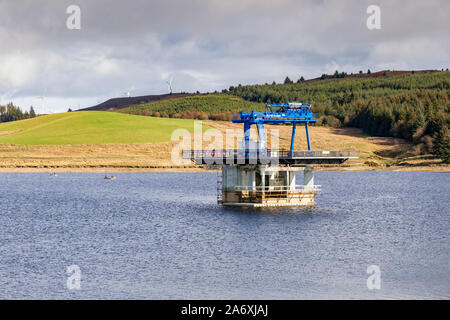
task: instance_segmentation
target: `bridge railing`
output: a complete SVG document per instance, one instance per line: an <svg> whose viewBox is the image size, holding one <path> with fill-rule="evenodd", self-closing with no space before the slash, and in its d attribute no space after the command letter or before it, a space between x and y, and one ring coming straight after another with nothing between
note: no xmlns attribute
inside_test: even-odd
<svg viewBox="0 0 450 320"><path fill-rule="evenodd" d="M307 185L296 185L294 186L237 186L235 187L235 191L250 191L271 192L283 191L298 192L311 192L309 191L320 192L321 190L321 185L305 186Z"/></svg>
<svg viewBox="0 0 450 320"><path fill-rule="evenodd" d="M188 159L195 160L193 159L212 158L276 158L285 159L306 158L359 158L359 151L350 150L338 151L317 150L311 151L291 151L284 149L266 149L256 150L234 149L213 149L211 150L183 150L182 155L183 159Z"/></svg>
<svg viewBox="0 0 450 320"><path fill-rule="evenodd" d="M328 158L326 157L337 158L341 157L348 158L355 158L359 157L359 151L354 150L334 151L320 150L317 150L313 151L292 151L294 152L286 151L288 152L288 156L295 158L308 157L319 157Z"/></svg>

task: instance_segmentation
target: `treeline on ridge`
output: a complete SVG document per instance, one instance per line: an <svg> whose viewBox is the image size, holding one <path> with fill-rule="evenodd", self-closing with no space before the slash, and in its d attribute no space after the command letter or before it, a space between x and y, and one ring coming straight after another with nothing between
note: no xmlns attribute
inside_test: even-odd
<svg viewBox="0 0 450 320"><path fill-rule="evenodd" d="M346 72L336 72L332 75L326 75L316 80L305 80L302 76L295 83L287 77L284 84L244 85L232 86L221 94L212 94L198 95L152 103L136 105L119 111L121 112L160 117L221 120L231 121L233 113L243 110L264 111L266 103L275 103L291 101L300 101L310 103L318 119L318 125L341 127L347 126L361 128L365 133L375 136L388 136L401 138L414 142L416 154L434 153L446 161L450 160L449 126L450 88L450 71L428 72L421 72L389 76L389 72L379 72L380 76L373 77L374 73L348 77Z"/></svg>
<svg viewBox="0 0 450 320"><path fill-rule="evenodd" d="M369 135L398 137L414 142L417 154L434 153L446 161L450 161L450 140L449 135L450 113L450 71L444 71L388 77L366 78L334 78L315 81L281 84L251 85L232 87L228 92L251 102L274 103L289 101L301 101L311 103L313 111L317 114L319 124L337 127L347 126L360 128Z"/></svg>
<svg viewBox="0 0 450 320"><path fill-rule="evenodd" d="M263 103L247 101L241 98L228 94L210 93L212 94L205 94L189 96L156 102L134 105L127 108L116 110L120 112L148 116L174 118L208 120L215 120L230 121L234 113L243 109L248 110L264 110L265 104Z"/></svg>
<svg viewBox="0 0 450 320"><path fill-rule="evenodd" d="M26 119L37 117L33 107L31 106L29 110L30 111L23 111L18 107L14 106L13 103L9 103L5 106L0 106L0 122L7 122Z"/></svg>

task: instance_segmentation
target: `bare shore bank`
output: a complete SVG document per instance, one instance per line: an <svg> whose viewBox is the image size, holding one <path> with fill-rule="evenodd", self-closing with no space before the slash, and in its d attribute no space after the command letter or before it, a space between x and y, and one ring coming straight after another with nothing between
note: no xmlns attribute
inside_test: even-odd
<svg viewBox="0 0 450 320"><path fill-rule="evenodd" d="M146 173L169 172L181 172L185 173L204 172L217 172L219 168L191 167L146 167L140 168L106 167L82 167L78 168L74 167L58 167L54 168L48 167L8 167L10 168L0 167L0 173ZM450 166L394 166L386 168L376 168L368 166L315 166L314 171L382 171L405 172L450 172Z"/></svg>
<svg viewBox="0 0 450 320"><path fill-rule="evenodd" d="M167 142L115 144L75 145L12 145L0 144L0 172L93 172L104 173L137 172L202 172L218 170L197 167L189 161L177 166L172 160L172 152L179 142L175 141ZM336 166L329 165L315 166L315 171L371 171L375 170L392 171L433 171L446 172L450 171L450 167L431 155L415 155L413 146L403 140L386 137L372 137L365 134L360 129L350 128L311 127L310 132L314 139L312 145L313 150L360 150L360 158L350 160L342 165ZM290 145L290 129L286 126L276 126L280 136L279 147L287 149ZM230 128L241 130L241 125L218 121L207 121L208 125L222 132ZM306 146L305 136L299 135L295 144L295 150L301 150ZM273 126L266 126L269 131ZM254 140L256 132L252 132Z"/></svg>

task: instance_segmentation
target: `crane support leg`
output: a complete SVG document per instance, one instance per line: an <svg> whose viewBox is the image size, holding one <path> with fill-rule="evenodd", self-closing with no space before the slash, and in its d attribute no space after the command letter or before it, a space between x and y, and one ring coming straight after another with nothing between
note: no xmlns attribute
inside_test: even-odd
<svg viewBox="0 0 450 320"><path fill-rule="evenodd" d="M244 125L244 143L245 155L248 156L249 154L249 147L250 133L250 129L251 125L247 122L245 122Z"/></svg>
<svg viewBox="0 0 450 320"><path fill-rule="evenodd" d="M295 139L296 123L297 122L293 122L292 134L291 139L290 151L293 152Z"/></svg>
<svg viewBox="0 0 450 320"><path fill-rule="evenodd" d="M310 145L309 132L308 128L308 124L306 121L305 125L306 135L307 141L308 151L312 150L311 149Z"/></svg>
<svg viewBox="0 0 450 320"><path fill-rule="evenodd" d="M246 122L244 124L244 133L245 141L249 141L250 137L250 124Z"/></svg>
<svg viewBox="0 0 450 320"><path fill-rule="evenodd" d="M258 123L257 125L259 137L260 142L260 146L261 148L265 148L266 145L265 138L263 123Z"/></svg>

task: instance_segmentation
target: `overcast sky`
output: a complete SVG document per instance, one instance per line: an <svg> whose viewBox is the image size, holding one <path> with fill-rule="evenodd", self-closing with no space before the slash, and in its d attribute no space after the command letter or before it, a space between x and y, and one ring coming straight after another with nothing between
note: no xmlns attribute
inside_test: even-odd
<svg viewBox="0 0 450 320"><path fill-rule="evenodd" d="M87 0L0 0L0 105L11 101L26 109L32 104L38 112L58 112L94 105L112 97L125 96L130 89L132 95L168 93L166 80L172 78L173 92L214 91L238 84L249 84L282 81L288 75L291 79L319 77L323 73L332 73L336 70L350 72L389 69L399 70L448 68L450 59L450 0L363 1L359 0L310 1L290 0L176 0L155 1L141 0L124 1ZM69 30L66 25L67 15L66 10L72 3L81 7L81 30ZM366 12L368 5L377 4L381 10L381 30L369 30L365 24L369 16Z"/></svg>

